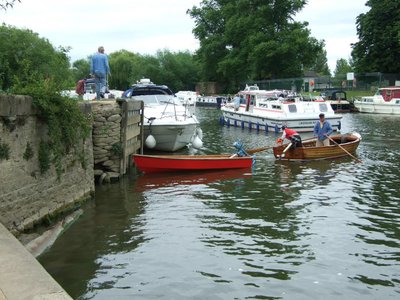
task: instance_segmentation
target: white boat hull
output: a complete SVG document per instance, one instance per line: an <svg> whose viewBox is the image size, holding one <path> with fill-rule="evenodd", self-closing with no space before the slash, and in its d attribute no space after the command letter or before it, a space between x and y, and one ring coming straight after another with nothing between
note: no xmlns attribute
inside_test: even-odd
<svg viewBox="0 0 400 300"><path fill-rule="evenodd" d="M144 126L144 141L150 134L155 138L156 144L152 149L160 151L173 152L181 149L189 145L195 136L196 134L196 130L199 126L199 123L195 117L188 119L184 121L164 120L159 121L155 120L152 125L146 124Z"/></svg>
<svg viewBox="0 0 400 300"><path fill-rule="evenodd" d="M221 97L207 96L209 97L198 97L196 101L196 105L198 106L205 107L220 107L223 102L223 98Z"/></svg>
<svg viewBox="0 0 400 300"><path fill-rule="evenodd" d="M168 87L164 85L157 85L151 82L150 79L142 79L139 83L133 84L131 88L124 92L124 97L143 101L144 106L143 111L143 136L144 146L150 149L169 152L173 152L181 149L191 144L194 147L198 148L202 147L202 142L199 136L201 131L199 122L196 117L188 108L188 103L182 103L182 99L176 97ZM180 92L181 97L188 96L191 98L195 96L195 92L187 91Z"/></svg>
<svg viewBox="0 0 400 300"><path fill-rule="evenodd" d="M396 86L392 87L379 88L374 96L366 96L354 101L354 105L357 110L362 113L387 114L400 115L400 87Z"/></svg>
<svg viewBox="0 0 400 300"><path fill-rule="evenodd" d="M386 114L391 114L400 115L400 99L398 104L385 103L379 104L371 103L367 103L359 101L354 101L354 105L359 112L364 113Z"/></svg>
<svg viewBox="0 0 400 300"><path fill-rule="evenodd" d="M269 112L258 109L258 110L255 109L251 112L244 111L244 107L241 107L237 112L232 108L226 106L221 108L224 119L228 126L230 125L239 127L274 132L278 132L283 124L299 132L312 132L315 124L319 119L319 112L316 112L298 115L288 116L283 113L273 112ZM340 130L341 126L341 120L342 116L331 113L325 113L325 119L330 122L333 130Z"/></svg>

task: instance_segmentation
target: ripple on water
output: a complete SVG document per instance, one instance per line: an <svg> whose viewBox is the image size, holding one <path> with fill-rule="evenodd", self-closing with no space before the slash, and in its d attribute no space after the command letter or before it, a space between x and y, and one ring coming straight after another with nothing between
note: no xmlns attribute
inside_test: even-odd
<svg viewBox="0 0 400 300"><path fill-rule="evenodd" d="M233 172L194 174L165 174L158 176L141 175L111 186L97 188L95 205L86 209L84 214L41 259L46 268L75 298L84 299L350 299L397 299L400 293L399 252L400 195L398 187L400 183L398 135L395 129L399 118L387 118L357 114L344 114L343 119L344 130L362 132L363 139L356 154L363 163L346 158L336 160L301 163L287 163L275 160L269 151L258 153L252 174ZM187 150L193 153L212 153L233 152L232 143L239 138L249 149L274 144L276 137L273 133L254 133L238 128L221 127L209 120L218 120L219 110L199 110L206 148L199 150Z"/></svg>

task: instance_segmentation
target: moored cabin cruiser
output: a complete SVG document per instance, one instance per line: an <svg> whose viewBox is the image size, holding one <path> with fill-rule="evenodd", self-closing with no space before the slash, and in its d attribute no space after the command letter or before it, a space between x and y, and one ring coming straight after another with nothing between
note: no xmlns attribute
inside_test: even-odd
<svg viewBox="0 0 400 300"><path fill-rule="evenodd" d="M374 96L367 96L363 97L359 100L354 100L354 105L358 111L364 113L387 114L400 114L400 86L393 86L391 87L379 88Z"/></svg>
<svg viewBox="0 0 400 300"><path fill-rule="evenodd" d="M331 89L323 92L320 97L322 97L325 101L329 102L332 108L335 112L343 113L351 111L351 107L350 103L347 99L347 95L345 91L338 89Z"/></svg>
<svg viewBox="0 0 400 300"><path fill-rule="evenodd" d="M176 93L175 92L175 96L185 105L195 106L196 104L196 100L198 96L196 92L192 91L180 91Z"/></svg>
<svg viewBox="0 0 400 300"><path fill-rule="evenodd" d="M141 81L133 85L123 94L123 98L129 98L143 101L144 105L144 132L145 146L151 149L171 152L176 151L190 145L196 148L202 147L202 133L199 124L200 124L195 115L191 113L189 109L181 103L179 99L175 97L171 90L166 85L157 85L153 83L148 79L142 79Z"/></svg>
<svg viewBox="0 0 400 300"><path fill-rule="evenodd" d="M223 116L225 122L239 126L250 128L255 128L267 131L277 131L284 125L299 132L309 132L313 131L314 125L319 119L319 113L325 113L325 119L331 123L333 130L340 130L342 116L335 114L330 104L322 99L314 101L304 101L295 94L289 91L279 90L274 90L270 91L264 90L260 90L255 86L250 86L239 93L240 99L239 103L235 100L231 103L224 106L221 109Z"/></svg>

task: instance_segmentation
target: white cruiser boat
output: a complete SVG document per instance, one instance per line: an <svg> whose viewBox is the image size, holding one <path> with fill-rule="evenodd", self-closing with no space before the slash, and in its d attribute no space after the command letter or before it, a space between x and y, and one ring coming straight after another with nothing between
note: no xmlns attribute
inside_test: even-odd
<svg viewBox="0 0 400 300"><path fill-rule="evenodd" d="M240 99L240 103L236 100L223 106L221 109L223 116L225 122L232 125L261 130L278 132L283 125L300 132L309 132L313 130L315 124L319 119L319 113L325 113L325 119L329 121L334 130L340 130L342 116L335 114L330 104L322 99L314 101L302 101L302 99L290 91L278 90L266 91L268 90L259 90L257 86L247 86L244 90L239 93Z"/></svg>
<svg viewBox="0 0 400 300"><path fill-rule="evenodd" d="M184 105L194 106L196 105L197 93L193 91L180 91L174 94Z"/></svg>
<svg viewBox="0 0 400 300"><path fill-rule="evenodd" d="M387 114L400 114L400 86L393 86L391 87L379 88L374 96L367 96L363 97L359 100L354 100L354 105L358 111L364 113Z"/></svg>
<svg viewBox="0 0 400 300"><path fill-rule="evenodd" d="M201 139L202 135L197 118L180 101L166 85L157 85L153 83L148 79L143 79L123 93L123 98L128 98L144 101L144 132L145 146L150 149L171 152L176 151L190 145L196 148L202 147Z"/></svg>
<svg viewBox="0 0 400 300"><path fill-rule="evenodd" d="M206 107L215 107L220 108L223 103L227 101L226 100L225 97L219 96L199 96L198 98L197 96L196 104L197 106Z"/></svg>

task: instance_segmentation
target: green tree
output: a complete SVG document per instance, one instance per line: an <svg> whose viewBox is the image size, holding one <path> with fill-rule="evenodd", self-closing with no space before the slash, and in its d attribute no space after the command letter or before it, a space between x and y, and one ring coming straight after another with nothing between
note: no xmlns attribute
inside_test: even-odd
<svg viewBox="0 0 400 300"><path fill-rule="evenodd" d="M164 83L170 87L173 91L184 90L194 90L196 82L198 82L198 68L193 58L193 55L188 51L172 52L168 50L159 50L156 55L157 61L158 59L160 70L160 76L162 76Z"/></svg>
<svg viewBox="0 0 400 300"><path fill-rule="evenodd" d="M14 6L15 2L22 2L19 0L1 0L0 3L0 9L7 10L8 8L12 8Z"/></svg>
<svg viewBox="0 0 400 300"><path fill-rule="evenodd" d="M293 17L307 2L303 0L235 0L231 1L223 0L203 0L199 8L195 6L187 12L196 20L193 32L200 42L200 48L197 53L200 62L203 68L201 74L203 80L216 80L224 82L230 87L237 86L238 82L251 79L256 80L283 77L302 76L303 70L315 66L316 62L315 58L323 51L324 42L311 37L307 22L302 23L293 21Z"/></svg>
<svg viewBox="0 0 400 300"><path fill-rule="evenodd" d="M126 50L121 50L114 52L109 55L109 61L111 72L111 76L109 79L109 83L110 87L116 89L125 90L133 83L140 79L140 55L130 52Z"/></svg>
<svg viewBox="0 0 400 300"><path fill-rule="evenodd" d="M74 82L76 82L82 79L87 78L89 77L90 71L90 58L86 58L88 59L80 59L74 62L72 66L72 71Z"/></svg>
<svg viewBox="0 0 400 300"><path fill-rule="evenodd" d="M172 52L168 50L158 50L156 55L140 55L124 50L120 50L109 55L110 61L110 66L112 75L110 79L110 86L115 88L124 90L142 78L148 78L153 82L157 84L166 84L172 91L184 90L194 90L195 86L199 79L199 67L195 60L194 55L188 51Z"/></svg>
<svg viewBox="0 0 400 300"><path fill-rule="evenodd" d="M328 64L327 55L327 53L325 49L322 49L320 52L316 53L314 58L314 62L310 69L316 72L317 76L330 75L331 75Z"/></svg>
<svg viewBox="0 0 400 300"><path fill-rule="evenodd" d="M354 61L355 71L359 73L369 72L400 73L400 2L391 0L368 0L365 5L371 8L369 11L358 16L356 20L357 30L359 41L353 45L352 57Z"/></svg>
<svg viewBox="0 0 400 300"><path fill-rule="evenodd" d="M40 78L46 79L51 78L61 87L68 87L71 83L68 54L69 48L60 47L56 50L47 39L41 38L35 33L29 30L16 28L11 26L0 25L0 89L5 90L9 90L16 82L16 78L21 83L29 83L30 80L36 80L30 74L34 73Z"/></svg>
<svg viewBox="0 0 400 300"><path fill-rule="evenodd" d="M349 72L353 72L353 69L349 62L345 59L341 58L336 61L336 67L334 72L334 76L336 77L339 75L347 74Z"/></svg>

